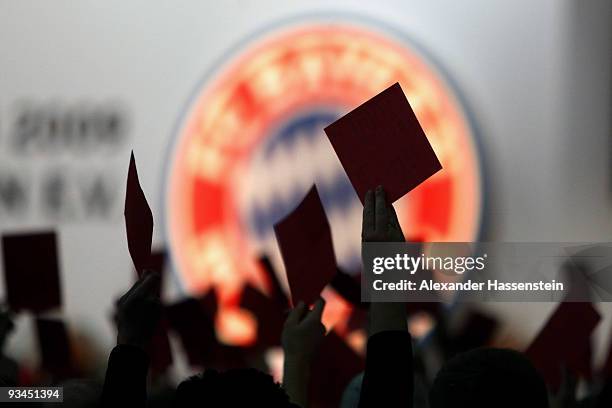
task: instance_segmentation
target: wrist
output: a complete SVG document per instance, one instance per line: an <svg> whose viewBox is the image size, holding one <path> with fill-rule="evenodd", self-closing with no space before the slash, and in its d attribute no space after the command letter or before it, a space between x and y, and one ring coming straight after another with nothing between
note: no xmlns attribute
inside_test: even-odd
<svg viewBox="0 0 612 408"><path fill-rule="evenodd" d="M385 303L375 302L370 304L369 319L369 334L372 335L384 331L407 331L407 320L406 307L404 303Z"/></svg>
<svg viewBox="0 0 612 408"><path fill-rule="evenodd" d="M296 350L288 349L283 346L284 357L285 355L285 361L288 361L295 365L299 366L310 365L316 353L316 350L309 350L304 347L300 347L300 348Z"/></svg>
<svg viewBox="0 0 612 408"><path fill-rule="evenodd" d="M311 364L310 359L303 355L297 355L289 353L285 355L283 371L283 386L290 398L291 402L303 408L308 407L308 391L311 374Z"/></svg>
<svg viewBox="0 0 612 408"><path fill-rule="evenodd" d="M307 355L302 354L298 353L296 354L290 353L285 355L284 366L284 370L286 373L290 373L294 376L298 376L303 379L310 377L312 358Z"/></svg>
<svg viewBox="0 0 612 408"><path fill-rule="evenodd" d="M285 352L285 362L291 364L289 365L294 366L297 368L303 368L309 366L311 362L312 358L311 356L305 353L301 352L295 353L289 352Z"/></svg>

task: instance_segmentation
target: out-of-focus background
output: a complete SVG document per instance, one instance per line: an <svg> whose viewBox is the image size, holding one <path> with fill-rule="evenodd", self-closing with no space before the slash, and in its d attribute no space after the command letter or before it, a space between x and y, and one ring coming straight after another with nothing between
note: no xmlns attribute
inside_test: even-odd
<svg viewBox="0 0 612 408"><path fill-rule="evenodd" d="M234 345L252 342L259 315L240 309L240 294L246 283L266 293L266 283L253 259L264 253L270 257L282 284L286 283L270 226L291 210L314 180L320 188L332 228L338 261L351 273L358 265L360 207L321 128L391 84L399 80L445 167L446 173L398 203L402 223L414 239L461 241L612 241L611 124L612 4L606 0L484 1L337 1L332 5L325 1L125 2L1 0L0 5L0 233L57 230L64 306L47 314L63 318L89 366L102 366L115 338L110 316L113 302L136 278L126 245L123 205L129 153L134 149L141 182L155 217L154 247L167 250L171 260L165 272L164 298L168 302L214 290L220 302L216 325L220 339ZM489 304L480 306L503 323L496 334L500 344L527 345L554 306L546 304ZM39 357L30 314L19 314L7 351L28 366L37 367ZM345 325L352 308L331 289L325 290L331 306L325 319L356 349L360 343ZM606 304L596 306L605 318L596 330L595 361L607 354L612 308ZM187 370L186 362L176 356L174 370L181 375ZM181 356L175 339L171 346Z"/></svg>

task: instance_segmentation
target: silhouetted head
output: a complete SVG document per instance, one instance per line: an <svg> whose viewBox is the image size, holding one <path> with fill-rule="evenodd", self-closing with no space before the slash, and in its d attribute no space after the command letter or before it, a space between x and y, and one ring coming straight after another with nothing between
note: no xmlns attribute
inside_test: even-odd
<svg viewBox="0 0 612 408"><path fill-rule="evenodd" d="M278 408L294 407L289 401L289 397L279 384L274 382L271 376L255 369L235 369L224 372L219 372L215 370L207 370L201 374L191 377L179 384L175 396L175 407L204 407L208 408L233 407L261 407Z"/></svg>
<svg viewBox="0 0 612 408"><path fill-rule="evenodd" d="M497 408L502 407L548 408L548 395L544 381L526 357L516 351L490 348L482 348L469 351L458 355L449 360L438 373L430 392L430 408L470 407L475 408L493 407Z"/></svg>

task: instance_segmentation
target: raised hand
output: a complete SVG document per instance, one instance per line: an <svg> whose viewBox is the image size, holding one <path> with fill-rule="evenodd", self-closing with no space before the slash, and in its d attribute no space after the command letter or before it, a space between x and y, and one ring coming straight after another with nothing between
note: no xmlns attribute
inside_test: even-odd
<svg viewBox="0 0 612 408"><path fill-rule="evenodd" d="M406 242L393 206L387 203L385 191L382 186L378 186L374 192L368 190L365 197L364 204L362 230L362 242ZM380 332L394 330L407 331L406 314L406 309L404 303L371 303L369 332L370 336Z"/></svg>
<svg viewBox="0 0 612 408"><path fill-rule="evenodd" d="M156 272L146 273L121 297L117 303L117 309L116 318L118 330L117 344L127 344L137 346L142 348L146 347L149 343L159 322L162 308L157 290L160 280L160 274Z"/></svg>
<svg viewBox="0 0 612 408"><path fill-rule="evenodd" d="M282 339L282 343L285 354L309 360L313 357L325 334L325 327L321 322L321 318L325 303L323 299L319 298L315 303L313 308L310 312L307 307L303 302L299 302L297 306L292 310L286 320L283 330Z"/></svg>
<svg viewBox="0 0 612 408"><path fill-rule="evenodd" d="M313 309L309 311L307 306L301 302L292 310L286 320L282 335L282 343L285 356L283 385L292 402L303 408L308 407L308 385L310 377L310 366L318 348L325 336L325 327L321 322L321 318L325 304L324 300L320 298L315 303Z"/></svg>
<svg viewBox="0 0 612 408"><path fill-rule="evenodd" d="M359 408L379 407L384 400L384 405L390 407L412 407L413 393L413 371L411 340L407 327L406 304L399 302L372 302L369 308L369 333L366 356L366 366L362 382L359 403ZM393 207L387 203L385 192L381 185L373 193L370 189L365 194L362 230L362 242L406 242ZM365 268L363 273L373 273Z"/></svg>
<svg viewBox="0 0 612 408"><path fill-rule="evenodd" d="M367 242L406 242L393 206L387 203L385 191L382 186L378 186L373 193L370 189L366 193L364 203L362 230L362 241Z"/></svg>

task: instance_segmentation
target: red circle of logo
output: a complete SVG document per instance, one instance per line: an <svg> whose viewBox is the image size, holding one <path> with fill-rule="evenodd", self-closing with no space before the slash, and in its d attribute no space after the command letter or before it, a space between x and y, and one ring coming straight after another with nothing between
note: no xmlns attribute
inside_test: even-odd
<svg viewBox="0 0 612 408"><path fill-rule="evenodd" d="M214 288L219 296L221 309L217 323L217 330L228 343L243 344L252 341L257 318L238 307L241 291L247 283L266 293L269 285L256 260L262 252L271 257L284 284L284 273L272 232L272 224L289 212L314 181L329 186L328 204L323 196L334 237L334 246L339 262L355 260L359 250L361 211L356 195L332 193L346 187L343 171L322 130L324 126L394 83L400 82L444 169L396 203L401 224L408 236L425 241L474 241L479 231L482 202L481 177L474 136L457 98L438 73L420 54L384 35L362 27L340 24L312 24L275 33L259 41L229 63L200 90L179 130L170 169L166 201L167 228L173 261L185 289L194 294ZM328 301L324 321L342 333L351 307L330 289L324 293Z"/></svg>

